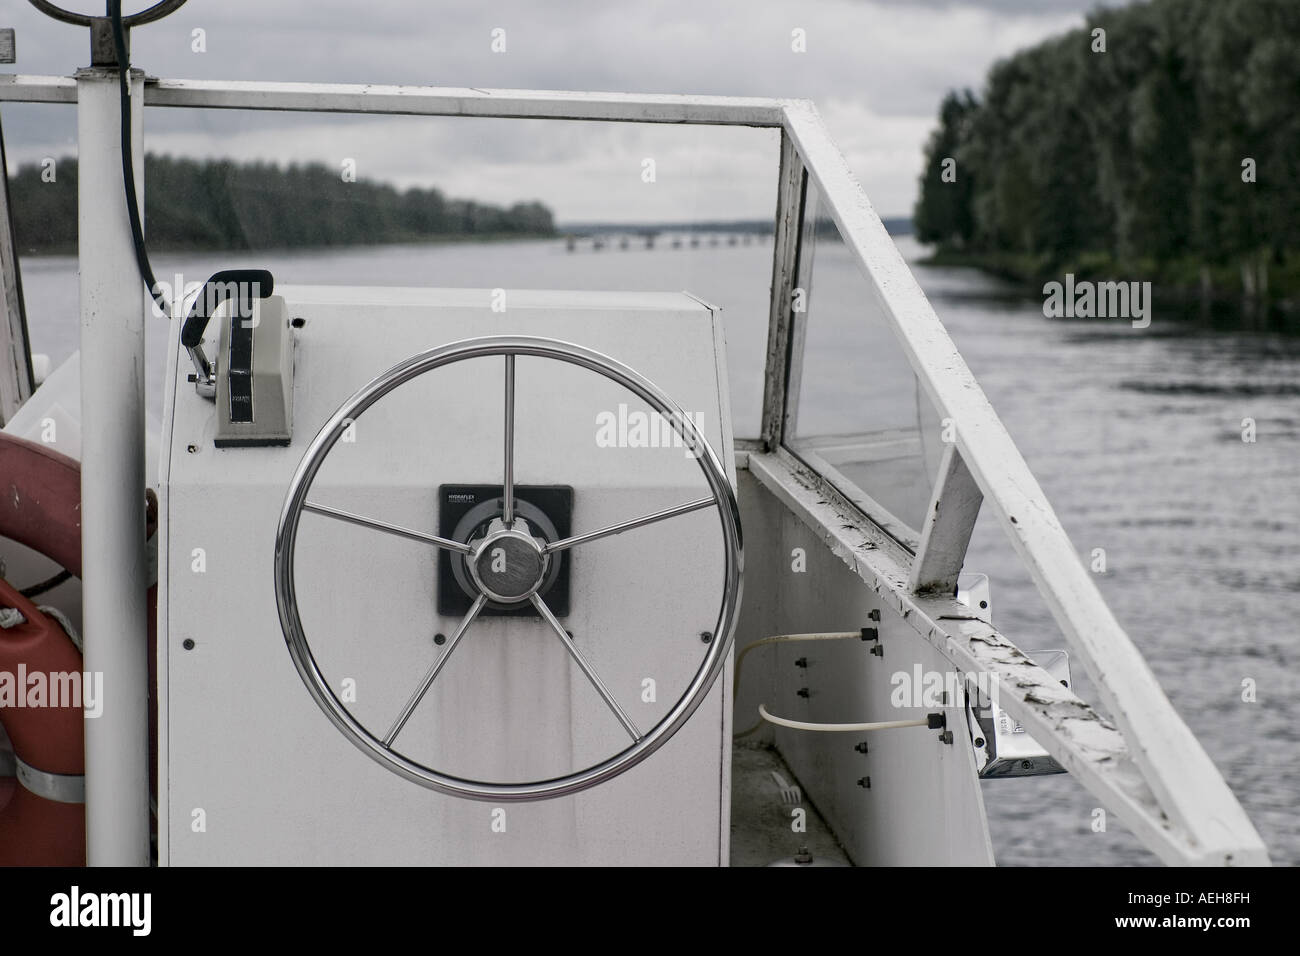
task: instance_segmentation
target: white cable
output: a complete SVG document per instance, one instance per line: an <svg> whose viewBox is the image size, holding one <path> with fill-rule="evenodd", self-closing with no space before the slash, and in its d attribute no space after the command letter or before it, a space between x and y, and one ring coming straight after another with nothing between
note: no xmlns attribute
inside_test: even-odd
<svg viewBox="0 0 1300 956"><path fill-rule="evenodd" d="M777 643L791 642L852 639L862 637L862 631L848 631L846 632L817 632L777 635L759 639L745 646L736 657L733 681L733 699L738 699L739 685L742 665L745 657L750 651L760 646ZM751 735L762 727L763 719L761 718L747 730L733 734L733 739L739 739Z"/></svg>
<svg viewBox="0 0 1300 956"><path fill-rule="evenodd" d="M765 709L765 705L760 704L758 710L762 719L777 725L798 730L828 732L860 732L893 729L929 725L928 719L854 723L816 723L793 720L772 715Z"/></svg>

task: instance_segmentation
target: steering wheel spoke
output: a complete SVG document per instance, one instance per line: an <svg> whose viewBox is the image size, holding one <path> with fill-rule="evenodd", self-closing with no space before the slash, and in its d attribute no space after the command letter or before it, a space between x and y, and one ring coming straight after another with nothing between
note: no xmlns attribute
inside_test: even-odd
<svg viewBox="0 0 1300 956"><path fill-rule="evenodd" d="M406 704L383 738L384 747L389 749L434 682L456 648L471 624L486 604L487 598L481 594L473 604L448 641L446 648L426 673L420 684L409 698Z"/></svg>
<svg viewBox="0 0 1300 956"><path fill-rule="evenodd" d="M567 632L555 617L541 597L535 593L530 598L534 606L563 643L570 655L631 737L634 743L641 742L643 735L618 703L594 669L581 653Z"/></svg>
<svg viewBox="0 0 1300 956"><path fill-rule="evenodd" d="M668 509L633 519L595 531L558 540L545 545L543 549L543 553L554 553L606 537L616 535L651 524L712 506L717 502L716 496L708 496Z"/></svg>
<svg viewBox="0 0 1300 956"><path fill-rule="evenodd" d="M450 539L417 531L305 500L302 506L303 510L420 542L468 555L473 553L469 545Z"/></svg>
<svg viewBox="0 0 1300 956"><path fill-rule="evenodd" d="M514 491L514 435L515 403L515 355L508 353L505 357L505 391L504 410L505 414L504 435L503 514L503 524L506 529L510 529L514 523L515 500Z"/></svg>

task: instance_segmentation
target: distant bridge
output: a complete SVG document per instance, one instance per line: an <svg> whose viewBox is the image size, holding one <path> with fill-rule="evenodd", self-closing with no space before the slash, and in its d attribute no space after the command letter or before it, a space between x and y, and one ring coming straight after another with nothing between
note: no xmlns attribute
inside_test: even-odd
<svg viewBox="0 0 1300 956"><path fill-rule="evenodd" d="M665 227L610 227L564 230L563 234L568 252L626 251L644 249L669 249L747 246L768 241L773 237L770 223L762 226L730 226L716 229Z"/></svg>

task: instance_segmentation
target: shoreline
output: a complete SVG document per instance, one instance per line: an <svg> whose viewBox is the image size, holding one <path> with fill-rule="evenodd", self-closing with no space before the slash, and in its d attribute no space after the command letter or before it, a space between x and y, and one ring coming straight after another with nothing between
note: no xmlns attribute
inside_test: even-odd
<svg viewBox="0 0 1300 956"><path fill-rule="evenodd" d="M1247 294L1242 287L1239 274L1230 267L1210 267L1211 283L1208 289L1203 285L1199 266L1186 262L1159 267L1151 263L1125 264L1103 256L1081 257L1075 261L1049 265L1045 259L1011 252L970 252L928 247L927 254L917 260L918 264L929 267L974 269L1004 281L1015 287L1013 291L1028 299L1043 299L1045 283L1062 281L1068 273L1078 281L1150 281L1153 291L1164 301L1209 312L1233 310L1242 315L1273 316L1293 321L1300 319L1300 269L1290 261L1276 271L1284 292L1261 297Z"/></svg>
<svg viewBox="0 0 1300 956"><path fill-rule="evenodd" d="M438 245L481 243L496 243L512 241L533 242L563 239L560 234L535 234L493 233L489 234L450 234L424 237L400 238L376 242L356 243L335 243L304 245L255 247L211 246L150 246L150 255L225 254L283 254L301 252L307 253L328 251L370 249L394 246ZM77 256L78 250L76 243L69 245L60 244L56 247L17 249L18 258L49 258Z"/></svg>

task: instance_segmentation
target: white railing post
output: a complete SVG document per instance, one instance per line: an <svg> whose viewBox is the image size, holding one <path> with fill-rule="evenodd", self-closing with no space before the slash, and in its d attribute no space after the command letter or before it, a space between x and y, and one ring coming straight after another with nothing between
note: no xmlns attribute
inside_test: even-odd
<svg viewBox="0 0 1300 956"><path fill-rule="evenodd" d="M88 672L103 674L103 715L85 721L87 860L91 866L150 864L147 629L144 488L145 307L143 285L134 256L121 167L119 83L114 69L88 68L77 73L82 457L82 521L84 666ZM132 135L137 184L142 184L142 75L132 75Z"/></svg>

